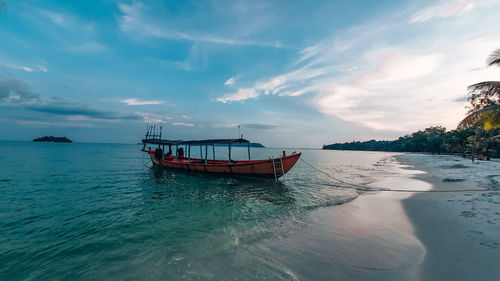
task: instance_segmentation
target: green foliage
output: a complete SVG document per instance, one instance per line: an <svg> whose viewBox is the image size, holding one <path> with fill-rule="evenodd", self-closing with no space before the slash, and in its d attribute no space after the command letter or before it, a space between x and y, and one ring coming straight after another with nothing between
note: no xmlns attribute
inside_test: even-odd
<svg viewBox="0 0 500 281"><path fill-rule="evenodd" d="M457 128L460 129L465 129L470 128L475 126L479 126L483 127L483 129L487 130L496 128L500 127L500 104L496 105L492 105L473 111L460 122Z"/></svg>
<svg viewBox="0 0 500 281"><path fill-rule="evenodd" d="M465 129L477 126L482 126L485 130L494 129L500 127L500 81L487 81L483 82L477 83L467 87L470 94L468 98L469 104L468 108L469 108L468 114L459 124L457 129ZM496 65L500 66L500 48L491 54L486 63L490 66Z"/></svg>
<svg viewBox="0 0 500 281"><path fill-rule="evenodd" d="M480 127L476 127L460 130L446 131L444 127L439 126L428 128L400 138L393 141L380 141L372 140L364 142L355 141L347 143L341 143L326 145L322 149L343 150L380 151L403 152L415 152L442 153L466 155L467 154L481 154L493 157L500 157L500 143L498 139L500 132L500 128L489 130L485 130Z"/></svg>
<svg viewBox="0 0 500 281"><path fill-rule="evenodd" d="M472 85L467 88L470 94L468 98L469 104L469 113L491 106L500 104L500 81L487 81L478 83Z"/></svg>

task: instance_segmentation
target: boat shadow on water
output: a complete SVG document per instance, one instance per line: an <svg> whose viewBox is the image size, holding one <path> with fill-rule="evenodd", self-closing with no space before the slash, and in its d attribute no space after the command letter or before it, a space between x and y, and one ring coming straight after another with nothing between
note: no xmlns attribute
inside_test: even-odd
<svg viewBox="0 0 500 281"><path fill-rule="evenodd" d="M222 197L226 200L238 200L248 198L252 198L265 201L277 205L295 204L294 190L281 181L276 182L273 178L257 178L249 176L237 175L230 175L210 174L191 171L177 170L172 170L153 165L147 172L144 184L150 188L155 201L167 198L173 193L179 195L183 194L200 198L207 198Z"/></svg>

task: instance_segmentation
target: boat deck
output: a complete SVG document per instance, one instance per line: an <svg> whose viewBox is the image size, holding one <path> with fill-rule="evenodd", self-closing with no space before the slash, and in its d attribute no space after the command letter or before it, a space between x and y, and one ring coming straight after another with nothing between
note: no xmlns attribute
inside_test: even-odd
<svg viewBox="0 0 500 281"><path fill-rule="evenodd" d="M144 151L149 154L151 159L154 164L166 168L187 170L212 173L235 174L248 175L264 177L273 177L276 179L282 176L292 168L299 158L302 153L288 155L273 159L271 158L263 160L215 160L195 158L178 157L172 156L168 156L163 159L156 158L156 150Z"/></svg>

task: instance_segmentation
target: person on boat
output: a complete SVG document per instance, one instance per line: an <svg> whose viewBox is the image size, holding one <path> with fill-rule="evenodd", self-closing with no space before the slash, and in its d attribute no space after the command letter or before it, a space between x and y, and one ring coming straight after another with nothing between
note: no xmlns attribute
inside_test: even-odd
<svg viewBox="0 0 500 281"><path fill-rule="evenodd" d="M160 159L162 158L162 154L163 152L161 148L159 147L158 147L155 152L155 158Z"/></svg>
<svg viewBox="0 0 500 281"><path fill-rule="evenodd" d="M166 155L167 159L169 156L172 156L172 151L171 146L169 146L169 150Z"/></svg>
<svg viewBox="0 0 500 281"><path fill-rule="evenodd" d="M178 148L177 152L178 158L183 158L184 156L184 150L181 146L180 148Z"/></svg>

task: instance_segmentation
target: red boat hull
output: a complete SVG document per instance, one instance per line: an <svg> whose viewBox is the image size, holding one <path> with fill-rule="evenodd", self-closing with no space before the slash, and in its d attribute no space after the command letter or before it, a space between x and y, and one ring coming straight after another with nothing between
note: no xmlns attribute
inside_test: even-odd
<svg viewBox="0 0 500 281"><path fill-rule="evenodd" d="M150 155L152 163L166 168L210 173L229 174L234 174L250 176L267 177L280 177L288 172L293 167L300 157L301 153L291 155L279 158L263 160L241 161L232 161L229 163L225 160L208 160L205 164L205 159L193 158L190 161L186 158L181 158L176 161L174 156L171 156L165 159L157 159L155 156L155 150L145 151ZM282 162L283 170L279 167ZM273 168L273 160L276 164Z"/></svg>

